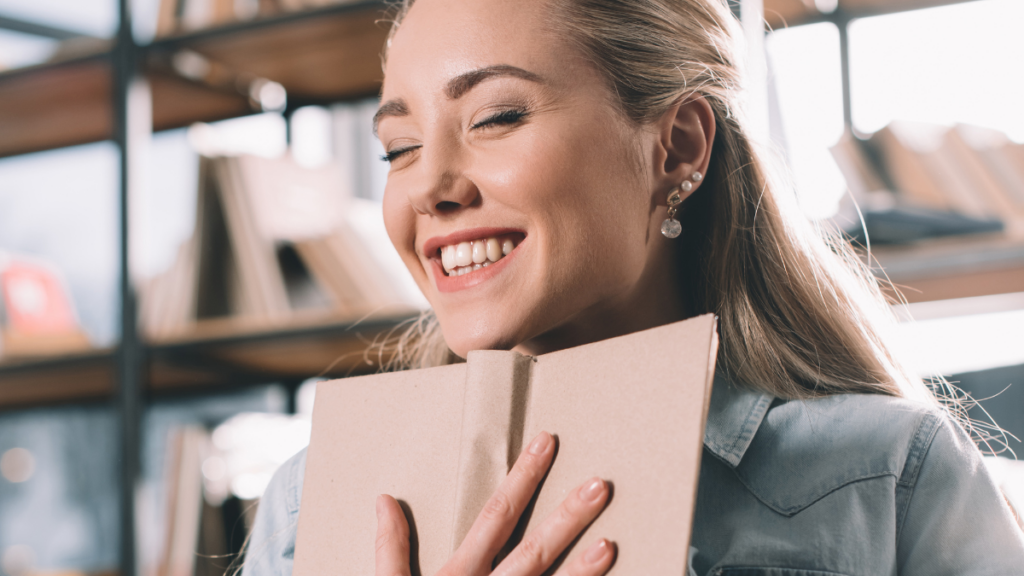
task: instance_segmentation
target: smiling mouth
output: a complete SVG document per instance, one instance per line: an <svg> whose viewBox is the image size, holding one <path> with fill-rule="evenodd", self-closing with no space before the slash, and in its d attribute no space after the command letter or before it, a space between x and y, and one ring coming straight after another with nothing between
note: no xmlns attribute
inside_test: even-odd
<svg viewBox="0 0 1024 576"><path fill-rule="evenodd" d="M512 252L523 239L523 234L506 234L498 236L490 237L443 246L438 249L437 255L440 259L446 276L451 277L464 275L489 266L497 262Z"/></svg>

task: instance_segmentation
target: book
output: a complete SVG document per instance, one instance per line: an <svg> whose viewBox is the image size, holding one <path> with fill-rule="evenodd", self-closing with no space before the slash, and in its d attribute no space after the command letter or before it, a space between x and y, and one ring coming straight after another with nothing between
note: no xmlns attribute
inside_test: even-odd
<svg viewBox="0 0 1024 576"><path fill-rule="evenodd" d="M893 122L876 132L868 139L867 144L880 160L879 165L882 175L904 199L919 206L941 210L954 210L958 208L953 200L947 197L937 180L928 154L939 146L937 142L942 132L932 127L902 122Z"/></svg>
<svg viewBox="0 0 1024 576"><path fill-rule="evenodd" d="M282 326L300 312L307 316L318 313L355 320L370 314L394 316L419 312L426 304L387 237L379 203L352 197L348 182L339 165L332 163L316 168L303 167L288 156L270 159L251 156L201 157L194 234L182 244L170 269L141 286L140 322L148 338L170 339L189 332L200 321L211 319L241 319L246 326Z"/></svg>
<svg viewBox="0 0 1024 576"><path fill-rule="evenodd" d="M168 453L169 459L167 471L168 485L168 503L165 539L157 576L192 576L196 566L196 553L200 535L203 507L201 470L208 437L206 431L196 426L183 426L172 433Z"/></svg>
<svg viewBox="0 0 1024 576"><path fill-rule="evenodd" d="M179 28L182 5L182 0L160 0L157 17L155 36L159 38L169 36L177 32Z"/></svg>
<svg viewBox="0 0 1024 576"><path fill-rule="evenodd" d="M958 151L963 161L964 172L970 184L987 197L992 204L998 208L998 213L1006 224L1009 235L1017 238L1024 237L1024 170L1014 171L1015 162L1005 154L1013 146L1003 132L969 125L959 124L947 133L944 146Z"/></svg>
<svg viewBox="0 0 1024 576"><path fill-rule="evenodd" d="M616 542L620 551L611 574L685 574L707 408L711 392L717 347L716 316L709 315L531 358L511 351L475 351L461 364L318 383L298 526L294 571L295 576L319 574L362 575L374 573L375 501L378 494L389 493L407 505L417 550L413 563L424 574L435 574L457 548L481 509L510 469L525 443L543 430L558 438L557 456L532 505L520 520L520 533L527 533L555 510L569 492L590 477L599 476L614 486L608 506L562 558L568 563L601 536Z"/></svg>
<svg viewBox="0 0 1024 576"><path fill-rule="evenodd" d="M848 188L854 199L860 203L865 201L871 194L881 192L888 192L889 188L883 181L867 156L860 141L847 129L837 142L829 151L843 175Z"/></svg>
<svg viewBox="0 0 1024 576"><path fill-rule="evenodd" d="M923 135L919 124L916 139L907 135L916 133L905 122L896 124L876 134L873 148L847 131L830 150L846 181L850 194L841 203L837 222L853 241L862 244L902 244L933 237L1000 232L1004 230L1004 222L994 216L971 216L953 208L955 202L948 200L947 188L958 188L982 194L993 204L1001 202L996 196L991 179L955 130L926 126ZM895 194L878 166L886 166L902 183L902 190L916 190L917 194ZM935 156L942 153L947 156L942 169L949 181L940 186L933 181ZM931 186L928 193L942 198L942 202L929 200L921 186Z"/></svg>
<svg viewBox="0 0 1024 576"><path fill-rule="evenodd" d="M950 137L950 127L915 122L895 121L874 134L869 141L880 153L884 170L898 193L922 207L954 211L970 217L982 219L996 217L1000 214L1000 210L986 191L978 189L978 184L972 178L970 166L971 158L965 155L965 149Z"/></svg>

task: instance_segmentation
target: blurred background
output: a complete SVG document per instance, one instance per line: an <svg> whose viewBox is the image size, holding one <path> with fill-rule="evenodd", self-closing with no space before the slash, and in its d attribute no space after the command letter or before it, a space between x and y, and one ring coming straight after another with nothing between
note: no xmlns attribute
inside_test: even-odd
<svg viewBox="0 0 1024 576"><path fill-rule="evenodd" d="M365 346L426 306L383 233L380 204L387 169L370 127L380 80L379 53L386 34L380 1L293 0L0 0L0 574L221 574L239 549L260 495L274 469L306 444L316 380L375 371L381 359L363 355ZM797 200L809 219L846 230L878 273L899 289L897 342L906 361L923 377L944 375L982 403L970 415L995 421L1011 434L994 439L992 450L1019 449L1024 432L1024 83L1024 3L1017 0L746 0L733 7L744 22L755 64L753 123L766 145L789 162ZM992 461L1001 478L1014 478L1015 461ZM1008 479L1007 494L1021 494Z"/></svg>

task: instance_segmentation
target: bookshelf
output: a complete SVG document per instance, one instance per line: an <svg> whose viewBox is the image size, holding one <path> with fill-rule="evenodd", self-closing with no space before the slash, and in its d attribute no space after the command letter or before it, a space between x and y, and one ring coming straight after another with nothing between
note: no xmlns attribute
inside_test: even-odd
<svg viewBox="0 0 1024 576"><path fill-rule="evenodd" d="M139 46L131 36L130 0L119 0L121 24L117 39L108 46L59 61L0 73L0 158L111 139L121 147L122 182L128 182L128 86L133 77L146 77L152 93L152 130L159 131L256 113L247 93L223 78L265 78L283 85L289 97L285 115L304 105L330 103L377 94L382 77L380 54L388 29L380 20L385 0L359 0L180 34ZM291 385L313 376L342 376L375 370L361 354L367 342L395 327L405 316L378 317L355 324L335 317L298 318L283 325L256 327L207 321L193 333L161 342L144 342L137 332L135 296L128 282L127 256L122 248L121 269L122 340L116 348L63 357L0 362L0 411L59 403L100 402L116 404L120 417L122 485L131 486L139 471L138 422L147 398L160 395L212 393L230 388L277 380ZM1024 290L1024 244L999 238L939 240L901 248L875 248L873 255L911 302ZM839 0L835 12L822 14L808 0L765 0L765 18L772 28L826 21L835 22L841 31L846 119L849 123L849 71L845 26L855 18L956 3L963 0ZM186 77L175 68L175 57L184 53L196 53L225 73L220 77ZM121 562L123 576L135 573L133 531L123 530ZM128 237L127 184L121 184L121 246ZM130 526L134 507L131 489L123 490L121 517L123 526Z"/></svg>
<svg viewBox="0 0 1024 576"><path fill-rule="evenodd" d="M176 52L191 49L234 72L267 78L283 85L288 92L291 108L376 94L382 77L379 55L388 29L379 19L386 4L383 0L362 0L222 26L160 39L138 48L143 60L142 71L150 81L153 94L153 129L159 131L254 113L246 97L237 91L209 85L177 75L169 62ZM112 84L113 52L106 50L61 61L0 73L0 123L5 133L0 139L0 158L113 138ZM805 0L766 0L765 19L771 28L829 21L844 23L856 18L956 3L965 0L839 0L836 12L823 15ZM325 70L345 71L337 74L324 74Z"/></svg>
<svg viewBox="0 0 1024 576"><path fill-rule="evenodd" d="M158 40L136 48L142 74L149 80L153 98L153 129L159 131L255 113L246 96L232 86L205 83L178 75L171 62L175 54L185 50L200 54L233 74L272 79L286 88L292 109L311 104L332 102L377 94L382 77L379 55L388 31L379 21L385 2L365 0L218 27ZM114 114L111 104L113 96L114 52L103 51L56 62L0 73L0 127L0 157L52 149L114 138Z"/></svg>
<svg viewBox="0 0 1024 576"><path fill-rule="evenodd" d="M147 394L214 393L230 388L276 381L297 384L311 377L342 377L371 373L379 367L378 358L364 355L366 344L384 336L403 320L404 316L375 318L354 324L345 319L311 315L279 327L254 330L233 322L209 321L202 324L193 332L178 339L143 345L142 352L146 360L143 382ZM0 363L0 411L26 407L83 401L111 401L116 391L116 356L114 350L106 349L57 358L21 359Z"/></svg>
<svg viewBox="0 0 1024 576"><path fill-rule="evenodd" d="M900 247L877 247L872 250L872 264L877 265L900 290L903 297L910 303L989 295L1024 291L1024 242L1000 236L938 238Z"/></svg>

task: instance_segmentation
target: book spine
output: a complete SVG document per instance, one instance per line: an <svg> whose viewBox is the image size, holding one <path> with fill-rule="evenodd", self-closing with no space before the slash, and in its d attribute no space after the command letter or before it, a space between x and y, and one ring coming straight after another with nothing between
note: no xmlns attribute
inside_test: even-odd
<svg viewBox="0 0 1024 576"><path fill-rule="evenodd" d="M452 532L451 551L456 551L490 496L505 477L521 451L529 390L531 357L504 351L475 351L469 353L468 360L456 494L455 519Z"/></svg>

